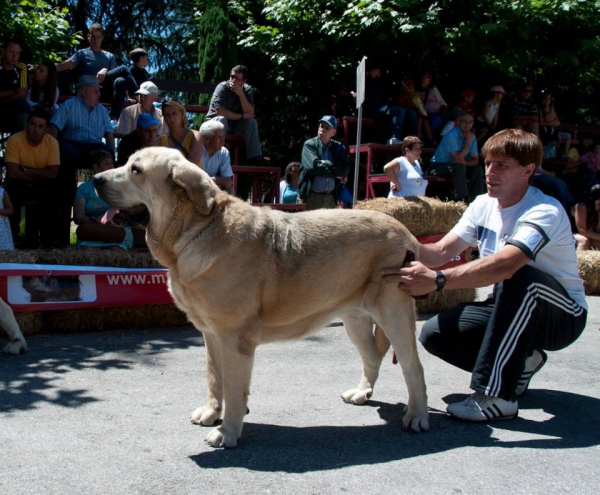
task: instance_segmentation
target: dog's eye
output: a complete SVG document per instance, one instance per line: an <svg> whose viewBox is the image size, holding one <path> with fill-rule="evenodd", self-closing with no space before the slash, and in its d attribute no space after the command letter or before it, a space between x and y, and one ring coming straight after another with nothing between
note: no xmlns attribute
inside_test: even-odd
<svg viewBox="0 0 600 495"><path fill-rule="evenodd" d="M132 165L131 169L131 173L134 175L141 173L141 169L137 166L136 165Z"/></svg>

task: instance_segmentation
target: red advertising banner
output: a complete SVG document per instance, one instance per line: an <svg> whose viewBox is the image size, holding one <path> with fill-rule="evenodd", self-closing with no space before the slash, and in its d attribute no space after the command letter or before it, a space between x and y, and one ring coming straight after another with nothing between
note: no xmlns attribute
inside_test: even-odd
<svg viewBox="0 0 600 495"><path fill-rule="evenodd" d="M79 266L23 264L3 263L0 267L0 295L11 307L15 312L55 310L172 303L173 301L167 289L167 269L141 269Z"/></svg>

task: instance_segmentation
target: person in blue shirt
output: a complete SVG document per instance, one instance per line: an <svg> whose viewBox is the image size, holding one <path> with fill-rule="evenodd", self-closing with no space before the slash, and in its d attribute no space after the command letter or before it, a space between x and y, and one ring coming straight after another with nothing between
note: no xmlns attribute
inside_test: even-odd
<svg viewBox="0 0 600 495"><path fill-rule="evenodd" d="M431 162L430 174L445 177L451 176L453 183L454 201L461 201L470 202L484 192L483 177L483 169L479 164L479 158L476 139L474 139L474 134L470 132L474 122L473 116L469 114L464 114L457 119L457 126L445 135L436 150ZM465 146L468 140L472 140L469 147ZM469 190L467 179L471 182Z"/></svg>
<svg viewBox="0 0 600 495"><path fill-rule="evenodd" d="M231 165L229 151L223 146L225 129L223 124L217 120L210 120L203 123L199 129L203 139L201 162L201 167L213 180L221 189L228 190L233 184L233 172Z"/></svg>

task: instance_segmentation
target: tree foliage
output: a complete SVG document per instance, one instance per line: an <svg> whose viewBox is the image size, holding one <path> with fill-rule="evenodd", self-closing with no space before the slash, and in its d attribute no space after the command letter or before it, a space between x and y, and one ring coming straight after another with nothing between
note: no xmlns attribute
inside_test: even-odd
<svg viewBox="0 0 600 495"><path fill-rule="evenodd" d="M74 44L78 44L79 37L72 31L68 21L68 9L59 7L47 1L41 0L22 0L18 2L9 2L0 0L0 16L3 20L0 24L0 36L2 40L9 38L17 38L21 43L22 54L21 61L38 63L45 59L60 61Z"/></svg>

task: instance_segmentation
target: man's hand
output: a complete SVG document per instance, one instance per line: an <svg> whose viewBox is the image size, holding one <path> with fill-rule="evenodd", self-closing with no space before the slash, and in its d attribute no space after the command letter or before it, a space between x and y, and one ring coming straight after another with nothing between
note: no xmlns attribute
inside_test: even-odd
<svg viewBox="0 0 600 495"><path fill-rule="evenodd" d="M392 267L383 269L381 273L385 281L391 283L397 283L399 288L407 291L413 296L418 296L427 294L437 289L435 281L436 277L436 272L428 268L420 262L410 262L401 267Z"/></svg>
<svg viewBox="0 0 600 495"><path fill-rule="evenodd" d="M105 79L108 69L101 69L97 74L97 80L101 85Z"/></svg>
<svg viewBox="0 0 600 495"><path fill-rule="evenodd" d="M244 94L244 90L243 85L240 84L240 85L235 84L230 81L229 82L229 89L235 93L238 97Z"/></svg>

